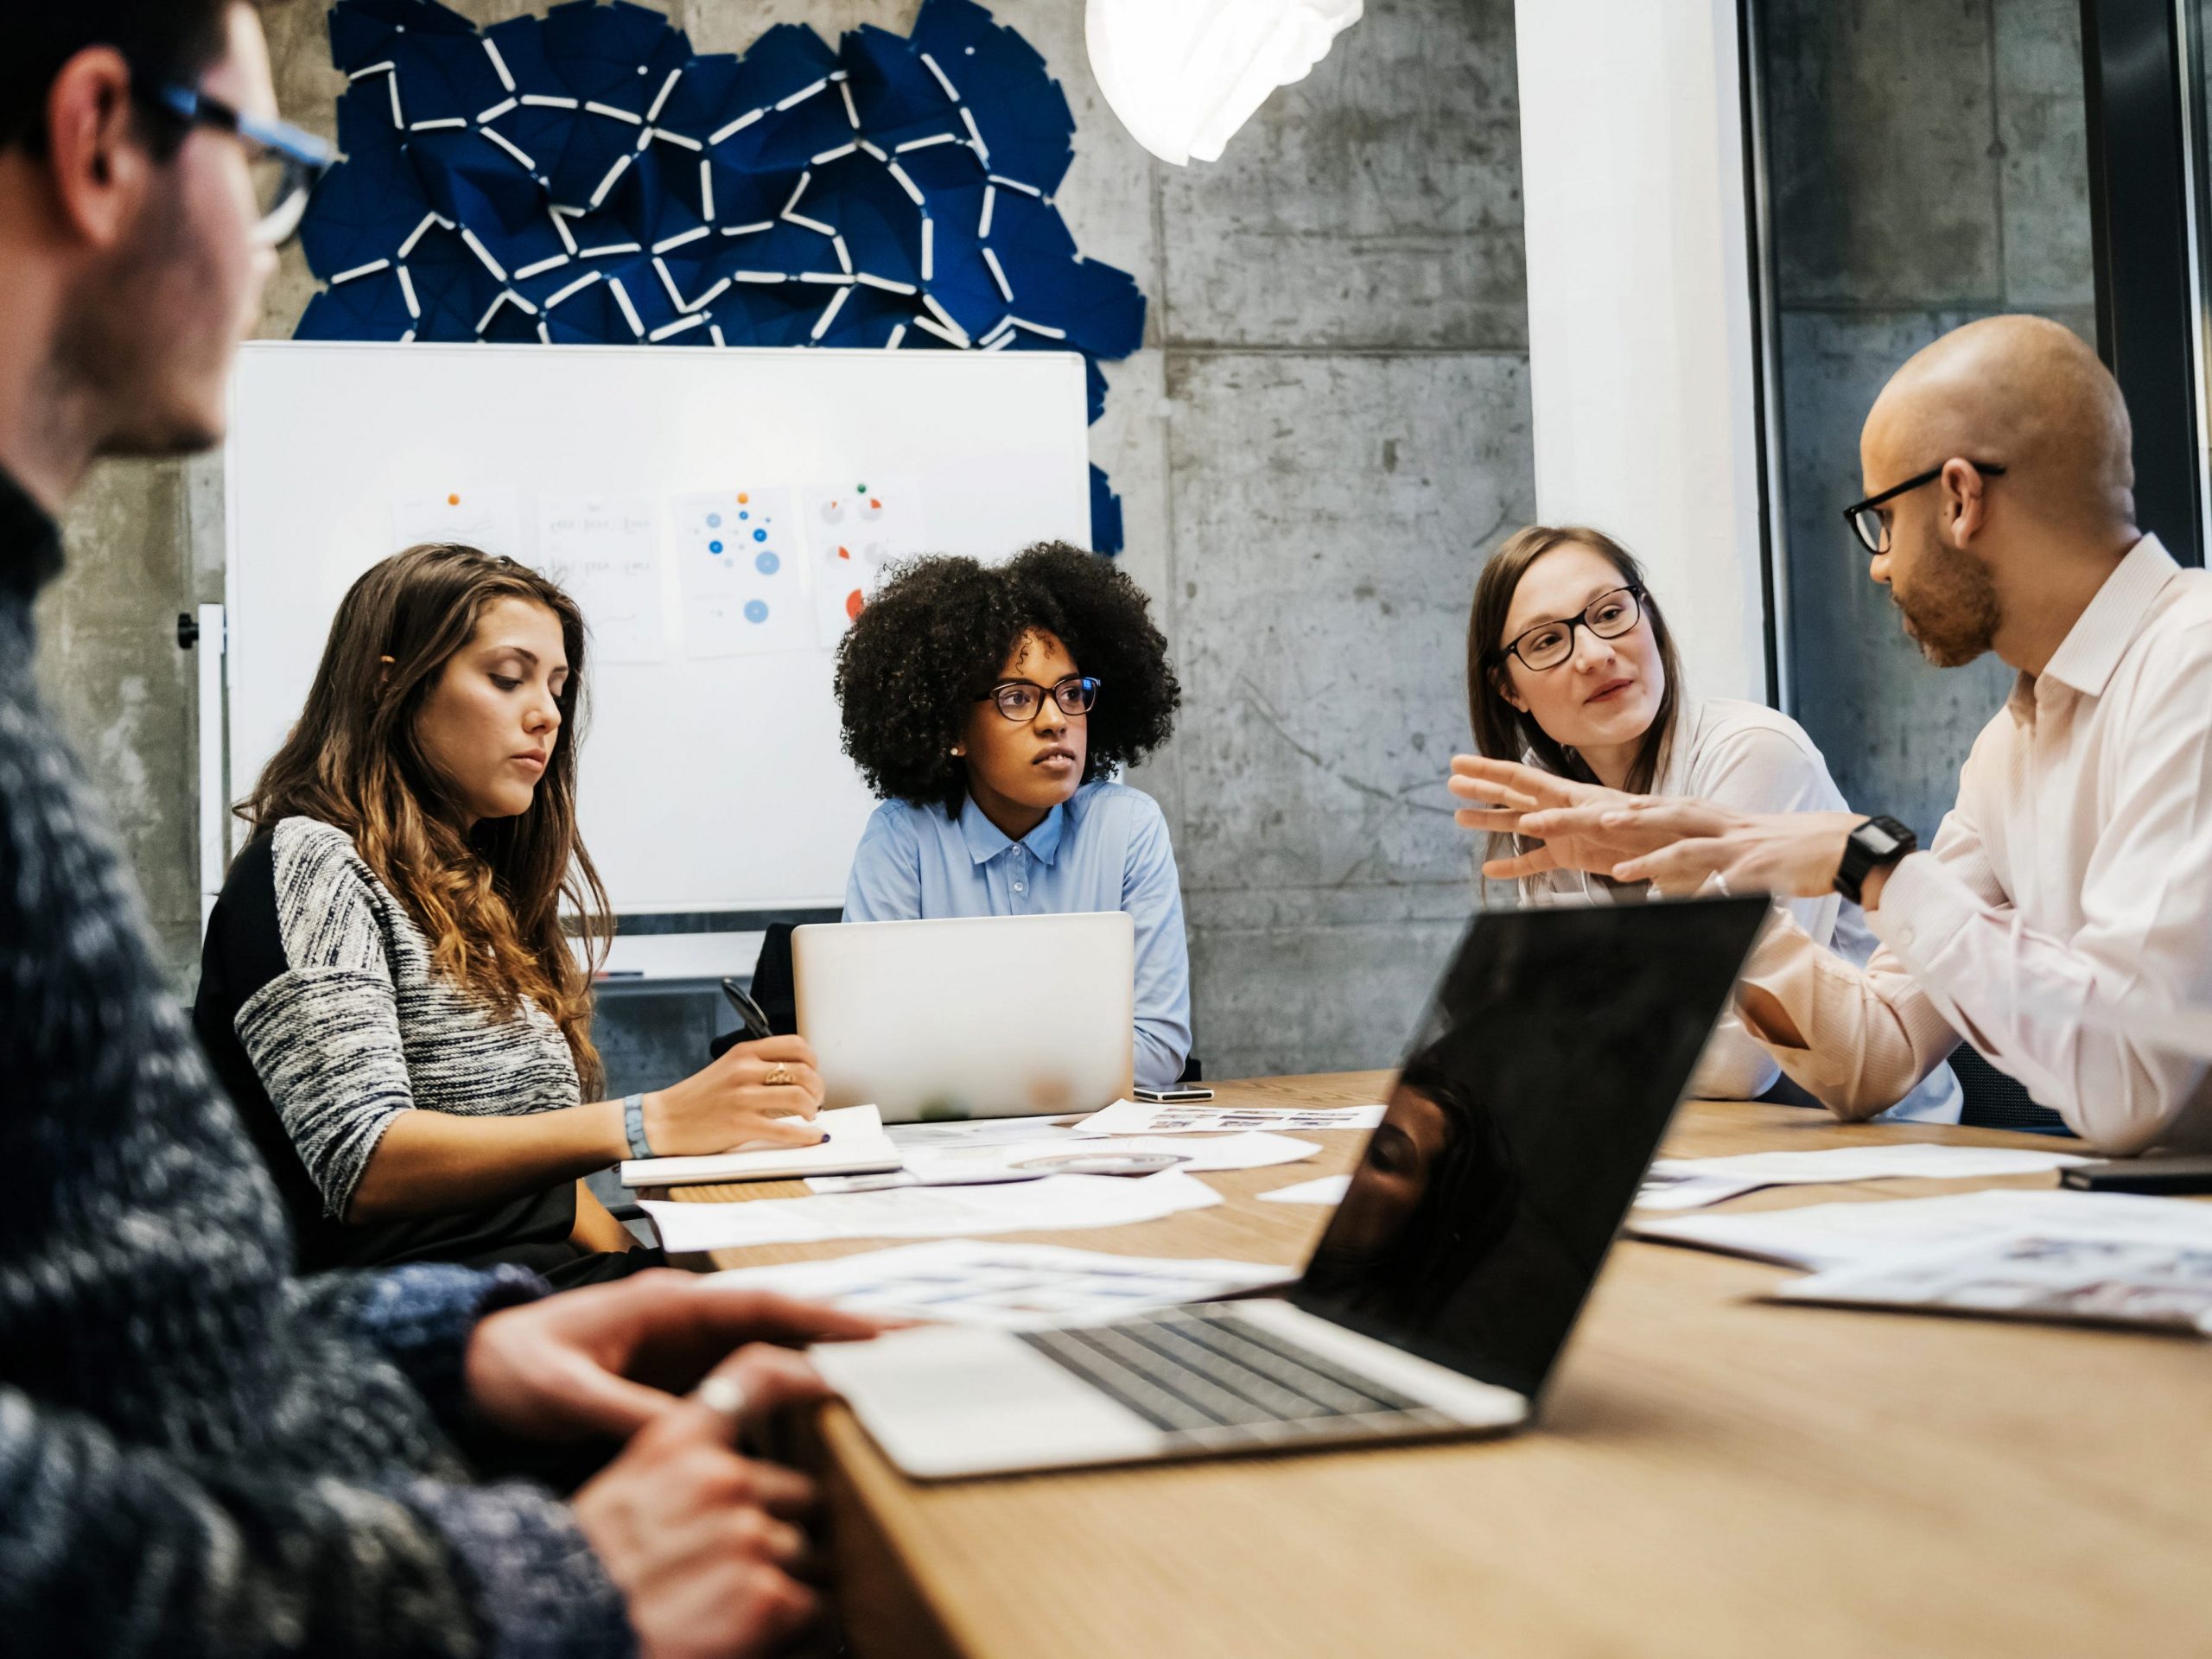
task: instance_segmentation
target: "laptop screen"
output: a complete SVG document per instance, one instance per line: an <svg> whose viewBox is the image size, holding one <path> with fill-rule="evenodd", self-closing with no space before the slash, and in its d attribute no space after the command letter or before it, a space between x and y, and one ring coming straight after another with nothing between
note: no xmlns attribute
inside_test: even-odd
<svg viewBox="0 0 2212 1659"><path fill-rule="evenodd" d="M1475 1377L1535 1397L1554 1364L1768 908L1760 898L1484 912L1471 925L1421 1027L1377 1128L1292 1300L1304 1309Z"/></svg>

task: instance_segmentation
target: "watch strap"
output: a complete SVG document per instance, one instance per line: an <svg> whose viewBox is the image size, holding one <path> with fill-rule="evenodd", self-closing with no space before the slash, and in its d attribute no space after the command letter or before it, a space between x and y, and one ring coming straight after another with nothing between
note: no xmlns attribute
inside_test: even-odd
<svg viewBox="0 0 2212 1659"><path fill-rule="evenodd" d="M643 1117L644 1093L629 1094L623 1101L626 1135L630 1154L633 1159L645 1160L652 1158L654 1154L646 1139Z"/></svg>
<svg viewBox="0 0 2212 1659"><path fill-rule="evenodd" d="M1863 883L1873 868L1893 865L1918 849L1916 833L1902 822L1885 815L1874 815L1855 826L1847 842L1834 885L1851 903L1863 905Z"/></svg>

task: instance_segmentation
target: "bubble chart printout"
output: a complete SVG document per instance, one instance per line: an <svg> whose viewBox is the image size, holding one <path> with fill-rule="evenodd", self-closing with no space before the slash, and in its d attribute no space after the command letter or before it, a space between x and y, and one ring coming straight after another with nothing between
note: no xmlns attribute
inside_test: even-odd
<svg viewBox="0 0 2212 1659"><path fill-rule="evenodd" d="M815 649L817 643L810 605L809 587L789 488L738 486L678 495L671 499L671 539L679 564L687 654L695 659Z"/></svg>
<svg viewBox="0 0 2212 1659"><path fill-rule="evenodd" d="M652 499L640 494L540 498L537 569L575 599L586 619L593 661L601 664L650 664L665 660L667 652L658 518Z"/></svg>
<svg viewBox="0 0 2212 1659"><path fill-rule="evenodd" d="M818 641L824 647L834 647L880 585L885 563L931 551L926 506L918 481L912 475L855 475L851 481L819 485L803 493L802 514L813 562Z"/></svg>

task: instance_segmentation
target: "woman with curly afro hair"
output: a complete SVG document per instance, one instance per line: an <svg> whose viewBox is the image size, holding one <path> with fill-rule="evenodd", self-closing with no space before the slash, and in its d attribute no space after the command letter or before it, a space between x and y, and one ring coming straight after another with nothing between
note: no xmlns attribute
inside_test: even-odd
<svg viewBox="0 0 2212 1659"><path fill-rule="evenodd" d="M1180 1077L1191 1046L1188 962L1179 880L1167 829L1156 803L1109 775L1159 747L1171 734L1180 690L1141 589L1107 559L1057 542L1032 547L1001 566L956 556L923 558L898 568L852 625L839 652L836 678L846 750L884 804L872 817L854 859L843 914L849 922L1127 910L1136 930L1135 1080L1164 1088Z"/></svg>

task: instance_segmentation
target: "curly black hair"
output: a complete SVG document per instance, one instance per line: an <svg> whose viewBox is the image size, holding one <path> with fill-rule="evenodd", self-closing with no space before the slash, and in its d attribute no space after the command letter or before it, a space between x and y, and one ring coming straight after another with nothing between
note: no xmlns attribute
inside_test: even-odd
<svg viewBox="0 0 2212 1659"><path fill-rule="evenodd" d="M1060 542L1033 545L1003 565L989 566L966 556L929 556L898 564L848 631L837 653L835 687L842 714L842 746L877 796L957 811L966 788L966 766L949 751L963 739L973 701L987 694L1017 644L1032 632L1048 632L1060 639L1084 672L1103 683L1090 722L1084 783L1119 766L1137 762L1171 735L1181 690L1141 589L1108 559Z"/></svg>

